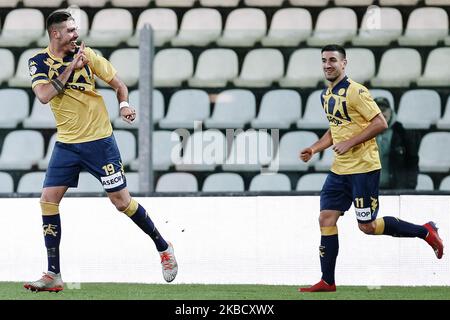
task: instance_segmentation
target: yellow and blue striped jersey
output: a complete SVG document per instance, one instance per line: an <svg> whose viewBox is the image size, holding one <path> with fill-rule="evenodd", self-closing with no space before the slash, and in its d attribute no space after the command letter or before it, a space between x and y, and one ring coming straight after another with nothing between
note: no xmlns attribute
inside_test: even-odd
<svg viewBox="0 0 450 320"><path fill-rule="evenodd" d="M381 112L371 95L366 87L350 79L346 76L337 84L333 87L330 86L321 93L321 101L329 123L334 144L347 140L359 134L369 125L371 120ZM335 154L335 159L331 171L337 174L352 174L369 172L381 168L376 138L373 138L365 142L355 146L345 153L341 155Z"/></svg>
<svg viewBox="0 0 450 320"><path fill-rule="evenodd" d="M57 95L49 102L56 121L57 133L57 140L66 143L78 143L96 140L110 136L112 133L112 128L106 107L102 97L96 90L95 85L95 75L107 83L114 78L116 71L110 62L104 58L98 55L90 48L86 47L85 53L89 62L84 68L74 71L70 76L65 86L65 91ZM62 59L52 55L48 47L29 59L29 67L32 84L32 88L41 83L49 83L51 79L58 77L70 63L75 55L71 53Z"/></svg>

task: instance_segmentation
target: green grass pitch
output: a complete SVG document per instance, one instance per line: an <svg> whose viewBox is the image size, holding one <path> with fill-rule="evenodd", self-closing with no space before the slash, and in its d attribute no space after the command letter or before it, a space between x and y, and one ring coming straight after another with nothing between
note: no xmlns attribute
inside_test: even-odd
<svg viewBox="0 0 450 320"><path fill-rule="evenodd" d="M81 283L78 287L75 285L70 288L66 285L64 291L57 293L50 293L46 292L34 293L28 291L23 288L22 283L8 282L0 282L0 300L450 300L450 286L416 287L383 286L379 288L370 288L362 286L339 286L336 293L300 293L296 291L299 286L267 285L211 285L189 284L141 284L119 283Z"/></svg>

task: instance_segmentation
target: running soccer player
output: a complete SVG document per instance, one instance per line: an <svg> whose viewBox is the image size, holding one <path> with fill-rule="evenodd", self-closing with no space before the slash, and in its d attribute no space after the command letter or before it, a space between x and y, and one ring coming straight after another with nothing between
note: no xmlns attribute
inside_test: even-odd
<svg viewBox="0 0 450 320"><path fill-rule="evenodd" d="M59 209L59 204L68 188L77 186L80 171L84 169L97 178L104 188L109 198L116 208L128 216L153 240L160 255L163 277L168 282L174 281L178 268L172 244L162 237L144 208L135 200L129 194L119 151L113 133L106 107L102 97L95 89L95 75L109 84L116 92L120 108L120 115L124 121L131 123L136 117L135 111L128 103L128 88L118 77L114 68L109 61L99 56L91 48L76 45L78 35L75 21L69 12L59 10L50 14L46 21L46 25L50 41L48 47L29 59L29 68L33 90L38 99L44 104L50 103L56 121L57 139L46 174L40 201L43 223L43 230L48 260L48 270L39 280L23 284L25 288L34 291L63 291L63 283L60 271L60 256L59 247L61 236L61 227Z"/></svg>
<svg viewBox="0 0 450 320"><path fill-rule="evenodd" d="M330 128L317 142L300 152L300 158L305 162L309 161L314 154L322 151L331 146L335 153L335 160L324 184L320 196L320 211L319 222L321 234L321 241L319 249L322 278L317 284L307 288L300 288L299 292L331 292L336 291L335 280L335 266L339 248L337 222L340 216L354 204L359 229L366 234L373 235L389 235L395 237L418 237L425 240L433 249L438 259L442 259L443 251L443 243L439 236L434 222L429 222L423 225L417 225L389 216L376 219L379 208L378 197L380 172L381 166L375 137L387 128L387 124L380 110L372 98L368 90L362 85L348 78L345 73L345 68L347 63L345 49L338 45L328 45L322 48L322 65L325 77L329 82L328 88L323 90L321 97L322 105L329 121Z"/></svg>

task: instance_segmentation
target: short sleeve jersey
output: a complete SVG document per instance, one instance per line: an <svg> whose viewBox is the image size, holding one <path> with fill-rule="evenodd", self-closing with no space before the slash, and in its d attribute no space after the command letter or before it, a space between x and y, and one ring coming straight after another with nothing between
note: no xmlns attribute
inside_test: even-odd
<svg viewBox="0 0 450 320"><path fill-rule="evenodd" d="M95 85L95 75L107 83L114 78L116 71L110 62L104 58L98 55L90 48L86 47L85 53L89 62L84 68L74 71L70 76L65 86L65 91L56 96L49 102L56 121L57 133L57 140L66 143L77 143L91 141L107 137L112 134L112 128L106 106L102 97L96 90ZM53 56L48 47L29 59L29 68L32 84L32 88L42 83L48 83L59 76L72 61L76 53L72 53L64 57L63 59Z"/></svg>
<svg viewBox="0 0 450 320"><path fill-rule="evenodd" d="M333 144L350 139L350 138L359 134L369 125L371 120L381 112L379 108L371 96L367 88L360 84L350 79L346 76L337 84L333 87L329 87L322 92L321 97L321 101L330 126ZM350 174L370 172L381 168L377 143L375 137L365 142L355 146L345 153L341 155L335 154L335 159L330 171L338 174Z"/></svg>

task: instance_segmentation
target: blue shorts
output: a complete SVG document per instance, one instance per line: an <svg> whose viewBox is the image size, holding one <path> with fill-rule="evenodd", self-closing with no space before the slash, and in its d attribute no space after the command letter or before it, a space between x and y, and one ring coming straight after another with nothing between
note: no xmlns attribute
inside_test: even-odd
<svg viewBox="0 0 450 320"><path fill-rule="evenodd" d="M126 180L124 174L123 167L120 155L114 136L112 135L108 137L93 141L80 143L64 143L57 141L55 144L46 174L44 182L44 187L62 186L77 187L80 172L84 169L96 177L103 186L106 192L113 192L118 191L126 187Z"/></svg>
<svg viewBox="0 0 450 320"><path fill-rule="evenodd" d="M357 174L339 175L332 172L329 173L320 194L320 210L335 210L343 213L349 209L353 202L356 212L356 217L359 223L368 223L375 220L379 209L379 203L378 199L379 189L380 170L376 170L370 172Z"/></svg>

